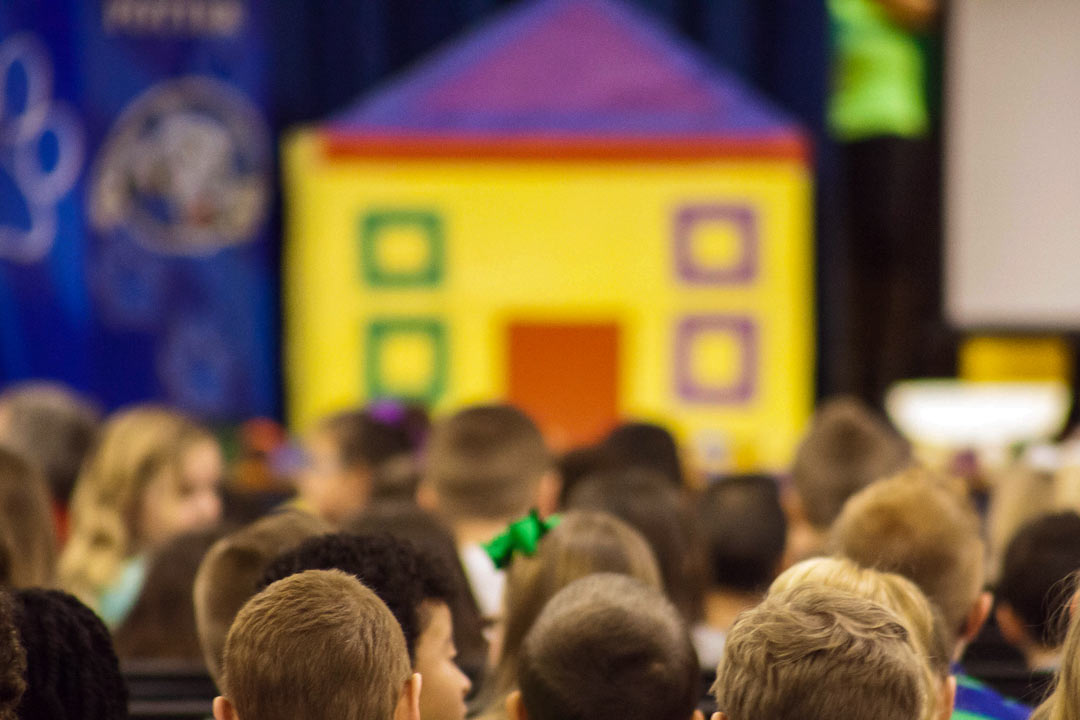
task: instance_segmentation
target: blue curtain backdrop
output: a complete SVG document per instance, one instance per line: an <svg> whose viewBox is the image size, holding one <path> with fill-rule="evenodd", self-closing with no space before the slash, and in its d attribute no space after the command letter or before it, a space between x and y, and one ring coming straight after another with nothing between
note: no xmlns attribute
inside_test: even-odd
<svg viewBox="0 0 1080 720"><path fill-rule="evenodd" d="M205 418L224 420L281 412L278 346L279 207L272 191L277 134L292 124L320 119L350 103L421 56L517 0L4 0L0 5L0 384L33 377L56 378L95 395L109 408L144 399L173 403ZM625 0L653 13L801 120L814 136L819 188L831 186L831 163L823 127L827 72L827 29L823 0ZM193 137L216 144L228 161L212 166L184 167L184 141ZM145 32L155 15L137 12L139 3L188 9L183 27ZM829 215L819 212L820 266L830 267ZM199 194L184 178L213 178L215 193ZM264 174L270 190L265 206L258 200ZM239 132L245 125L267 127L267 134ZM818 334L826 340L833 329L822 322ZM819 274L819 287L832 288L830 277ZM824 320L834 301L824 295ZM137 162L149 154L158 164Z"/></svg>

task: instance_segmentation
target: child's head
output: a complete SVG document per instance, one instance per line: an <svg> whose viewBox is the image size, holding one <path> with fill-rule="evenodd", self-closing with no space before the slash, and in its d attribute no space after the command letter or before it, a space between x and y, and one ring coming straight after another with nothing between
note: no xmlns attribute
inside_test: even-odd
<svg viewBox="0 0 1080 720"><path fill-rule="evenodd" d="M474 598L451 531L436 517L410 501L377 502L346 524L344 529L350 533L364 535L385 533L412 544L440 565L448 575L453 587L453 596L449 604L453 623L454 640L458 650L458 665L472 678L480 678L487 659L488 647L483 633L484 627L483 619Z"/></svg>
<svg viewBox="0 0 1080 720"><path fill-rule="evenodd" d="M1075 607L1080 595L1079 590L1072 600L1072 617L1062 647L1061 663L1055 676L1054 689L1031 717L1040 720L1080 720L1080 624L1077 620Z"/></svg>
<svg viewBox="0 0 1080 720"><path fill-rule="evenodd" d="M699 672L696 654L680 614L657 589L623 575L595 574L574 581L554 596L537 619L522 645L517 679L520 691L509 699L511 720L639 720L689 720L694 714L698 697Z"/></svg>
<svg viewBox="0 0 1080 720"><path fill-rule="evenodd" d="M924 595L914 583L900 575L861 567L846 558L832 558L819 557L800 562L780 574L769 588L769 594L777 594L799 587L826 587L851 593L878 603L892 611L903 621L923 662L923 683L929 701L926 706L925 720L937 718L947 719L953 711L955 684L951 679L949 663L951 651L943 620Z"/></svg>
<svg viewBox="0 0 1080 720"><path fill-rule="evenodd" d="M53 590L29 589L15 592L16 615L20 638L26 657L26 687L18 711L19 720L124 720L128 718L127 691L109 633L101 620L88 608L71 595Z"/></svg>
<svg viewBox="0 0 1080 720"><path fill-rule="evenodd" d="M53 584L56 559L56 540L48 492L45 482L37 470L20 457L0 447L0 585L15 587L47 587Z"/></svg>
<svg viewBox="0 0 1080 720"><path fill-rule="evenodd" d="M711 575L711 584L715 590L751 594L763 592L778 572L785 547L787 528L776 481L769 476L736 476L713 482L699 500L701 534Z"/></svg>
<svg viewBox="0 0 1080 720"><path fill-rule="evenodd" d="M666 478L650 470L632 467L603 473L579 483L570 496L568 505L570 509L608 512L625 521L646 538L658 561L667 595L690 623L700 618L703 589L701 567L701 554L696 543L692 514L687 510L682 493Z"/></svg>
<svg viewBox="0 0 1080 720"><path fill-rule="evenodd" d="M100 419L99 412L90 401L61 385L43 382L32 382L11 387L0 396L0 444L11 448L34 464L44 475L54 500L63 506L67 505L84 459L95 443Z"/></svg>
<svg viewBox="0 0 1080 720"><path fill-rule="evenodd" d="M977 633L989 610L990 598L982 593L984 578L984 548L976 515L966 499L940 479L921 468L914 468L892 478L875 483L853 496L834 525L830 541L833 551L864 566L901 574L913 581L942 614L951 646L958 650Z"/></svg>
<svg viewBox="0 0 1080 720"><path fill-rule="evenodd" d="M802 586L767 597L760 605L741 614L728 635L713 689L722 720L911 720L922 717L927 700L922 679L923 664L905 626L895 613L868 599L825 586Z"/></svg>
<svg viewBox="0 0 1080 720"><path fill-rule="evenodd" d="M464 697L472 685L454 662L456 654L449 603L453 600L454 588L449 575L436 561L407 542L385 535L366 535L332 534L310 539L280 556L268 566L262 582L266 585L293 574L316 569L335 569L356 577L375 593L390 610L401 626L407 651L413 667L423 678L423 688L420 698L420 711L422 720L463 720L466 711Z"/></svg>
<svg viewBox="0 0 1080 720"><path fill-rule="evenodd" d="M329 531L330 527L322 520L300 512L284 512L265 517L217 541L202 559L195 577L193 594L196 626L205 664L220 689L225 640L230 627L243 604L258 591L259 584L268 564L281 553L294 548L306 539Z"/></svg>
<svg viewBox="0 0 1080 720"><path fill-rule="evenodd" d="M627 575L659 590L663 589L661 575L653 554L644 538L630 526L611 515L597 512L571 511L564 515L560 524L540 540L535 556L516 556L509 567L500 637L493 648L497 658L485 695L488 705L501 703L516 681L518 656L524 638L548 601L560 590L575 580L594 573L615 573Z"/></svg>
<svg viewBox="0 0 1080 720"><path fill-rule="evenodd" d="M7 593L0 591L0 720L17 720L16 710L26 689L26 653L20 641L15 615L16 611L13 598Z"/></svg>
<svg viewBox="0 0 1080 720"><path fill-rule="evenodd" d="M558 483L553 471L553 460L536 425L521 411L506 405L471 406L435 424L425 452L421 491L428 503L455 520L476 519L507 521L526 513L535 505L544 513L554 510L558 495Z"/></svg>
<svg viewBox="0 0 1080 720"><path fill-rule="evenodd" d="M681 488L684 484L684 476L677 443L671 433L664 427L652 423L635 422L622 424L611 431L602 444L605 454L616 467L627 468L634 467L652 471L664 478L676 488Z"/></svg>
<svg viewBox="0 0 1080 720"><path fill-rule="evenodd" d="M176 536L150 558L145 579L137 600L125 620L114 632L115 647L121 660L170 660L196 664L204 661L196 628L195 611L192 600L194 581L201 562L210 548L223 534L220 527L186 532Z"/></svg>
<svg viewBox="0 0 1080 720"><path fill-rule="evenodd" d="M1022 526L1007 546L997 588L998 606L996 614L999 627L1008 642L1027 655L1034 650L1058 648L1065 639L1066 626L1059 620L1075 589L1069 578L1080 569L1080 515L1067 511L1037 518Z"/></svg>
<svg viewBox="0 0 1080 720"><path fill-rule="evenodd" d="M99 446L90 457L77 482L71 506L71 536L60 560L61 583L94 606L101 589L113 582L126 559L140 552L152 551L183 531L213 526L221 517L221 503L218 490L222 474L222 456L217 442L205 429L183 416L164 408L141 406L119 413L106 421Z"/></svg>
<svg viewBox="0 0 1080 720"><path fill-rule="evenodd" d="M227 636L224 664L224 695L214 701L215 720L418 720L419 679L412 674L400 626L382 601L355 578L334 570L314 570L292 575L267 587L244 604Z"/></svg>
<svg viewBox="0 0 1080 720"><path fill-rule="evenodd" d="M299 490L302 499L310 505L313 512L333 522L340 522L363 509L371 497L373 474L391 459L409 455L415 450L414 441L405 425L388 422L365 410L352 410L324 418L306 440L308 463L299 480Z"/></svg>
<svg viewBox="0 0 1080 720"><path fill-rule="evenodd" d="M910 461L910 450L906 442L869 408L854 398L841 397L827 401L816 412L810 429L798 449L791 473L807 521L818 530L827 529L839 514L846 500L864 487L877 480L898 472Z"/></svg>

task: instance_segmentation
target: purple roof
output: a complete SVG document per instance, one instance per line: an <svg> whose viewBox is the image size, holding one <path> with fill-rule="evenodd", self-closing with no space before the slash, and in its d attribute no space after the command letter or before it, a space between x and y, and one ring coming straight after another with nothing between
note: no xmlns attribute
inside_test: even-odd
<svg viewBox="0 0 1080 720"><path fill-rule="evenodd" d="M417 135L558 137L563 136L614 136L628 138L732 137L752 140L800 133L797 124L728 72L721 70L661 27L658 22L616 0L537 0L521 4L428 58L396 80L331 119L326 129L338 135Z"/></svg>

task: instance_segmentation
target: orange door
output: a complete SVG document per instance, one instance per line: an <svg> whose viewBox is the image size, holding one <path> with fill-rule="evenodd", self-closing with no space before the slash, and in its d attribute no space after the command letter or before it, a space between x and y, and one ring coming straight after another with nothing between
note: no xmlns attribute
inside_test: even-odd
<svg viewBox="0 0 1080 720"><path fill-rule="evenodd" d="M554 323L514 322L508 326L508 400L525 411L537 421L553 448L560 451L579 445L595 442L618 422L618 386L619 332L616 323Z"/></svg>

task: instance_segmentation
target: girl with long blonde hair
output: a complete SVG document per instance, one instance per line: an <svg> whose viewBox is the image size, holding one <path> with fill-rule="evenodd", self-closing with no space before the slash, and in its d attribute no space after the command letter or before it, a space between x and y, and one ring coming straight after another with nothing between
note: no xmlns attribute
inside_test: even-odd
<svg viewBox="0 0 1080 720"><path fill-rule="evenodd" d="M98 447L89 458L75 486L71 508L71 535L59 561L60 585L98 612L110 627L118 626L132 606L144 580L147 556L180 532L213 526L221 517L221 504L218 492L222 471L222 457L217 442L207 430L179 413L155 406L139 406L115 414L105 424Z"/></svg>

